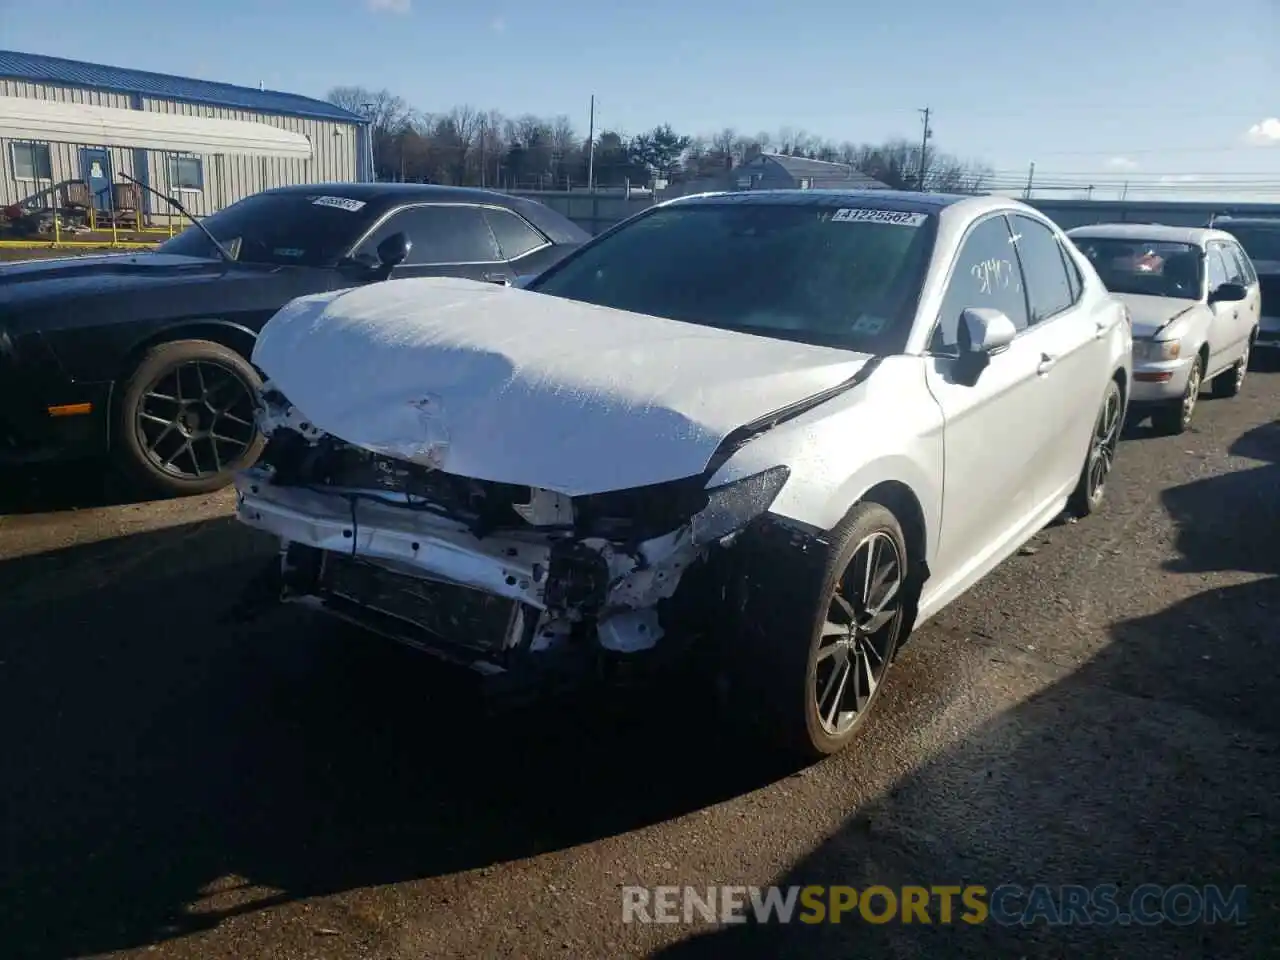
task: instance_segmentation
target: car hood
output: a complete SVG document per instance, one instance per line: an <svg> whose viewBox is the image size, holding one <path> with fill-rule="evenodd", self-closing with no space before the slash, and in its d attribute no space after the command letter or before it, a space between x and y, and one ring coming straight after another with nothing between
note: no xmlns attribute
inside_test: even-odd
<svg viewBox="0 0 1280 960"><path fill-rule="evenodd" d="M1199 302L1183 299L1133 294L1115 294L1128 309L1132 320L1134 338L1142 339L1153 337L1159 330L1196 307Z"/></svg>
<svg viewBox="0 0 1280 960"><path fill-rule="evenodd" d="M227 272L228 265L218 260L152 253L136 254L112 254L18 261L0 265L0 304L18 304L36 299L95 294L166 284L188 283L196 279L217 277Z"/></svg>
<svg viewBox="0 0 1280 960"><path fill-rule="evenodd" d="M472 478L540 487L574 496L647 485L695 475L705 470L718 447L735 429L848 383L870 359L869 355L756 336L616 310L470 280L431 278L388 282L354 290L301 297L280 310L262 330L252 360L309 424L352 445Z"/></svg>

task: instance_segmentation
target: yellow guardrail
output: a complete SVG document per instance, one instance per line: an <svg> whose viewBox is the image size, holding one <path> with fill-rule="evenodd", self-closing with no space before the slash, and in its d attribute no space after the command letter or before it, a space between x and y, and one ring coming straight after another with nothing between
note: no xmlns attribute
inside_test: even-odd
<svg viewBox="0 0 1280 960"><path fill-rule="evenodd" d="M0 240L0 249L49 249L72 248L140 248L147 249L156 247L160 241L130 241L109 239L107 240L88 240L80 241L58 240L54 241L42 240Z"/></svg>

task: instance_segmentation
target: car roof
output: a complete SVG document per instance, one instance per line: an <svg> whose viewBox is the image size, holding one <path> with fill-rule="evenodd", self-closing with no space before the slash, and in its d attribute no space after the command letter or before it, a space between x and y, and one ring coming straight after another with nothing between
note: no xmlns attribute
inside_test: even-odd
<svg viewBox="0 0 1280 960"><path fill-rule="evenodd" d="M1221 230L1210 228L1134 223L1100 223L1079 226L1067 231L1067 235L1072 238L1123 239L1139 241L1155 241L1189 244L1202 247L1212 239L1231 239L1230 235Z"/></svg>
<svg viewBox="0 0 1280 960"><path fill-rule="evenodd" d="M799 205L830 206L840 204L857 204L866 208L928 213L935 213L953 204L970 198L960 195L934 194L882 189L856 190L828 189L763 189L759 190L728 191L694 194L667 201L663 206L716 205L730 204L741 205Z"/></svg>
<svg viewBox="0 0 1280 960"><path fill-rule="evenodd" d="M591 238L589 234L566 217L544 204L528 198L482 188L410 183L375 183L338 182L282 186L265 190L262 194L321 194L363 201L382 211L402 204L420 202L489 204L513 210L526 218L555 243L566 244L582 243Z"/></svg>

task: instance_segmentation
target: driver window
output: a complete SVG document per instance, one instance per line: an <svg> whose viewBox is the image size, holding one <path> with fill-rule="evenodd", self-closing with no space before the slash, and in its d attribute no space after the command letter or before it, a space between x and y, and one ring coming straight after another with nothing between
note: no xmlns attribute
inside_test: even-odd
<svg viewBox="0 0 1280 960"><path fill-rule="evenodd" d="M1223 258L1220 245L1214 244L1209 248L1207 258L1208 282L1208 289L1211 293L1224 283L1228 282L1229 272Z"/></svg>
<svg viewBox="0 0 1280 960"><path fill-rule="evenodd" d="M1229 244L1222 243L1219 247L1227 272L1228 281L1244 286L1248 285L1244 267L1236 253Z"/></svg>
<svg viewBox="0 0 1280 960"><path fill-rule="evenodd" d="M971 231L963 243L945 294L930 350L937 353L954 353L957 347L960 316L965 308L989 308L999 310L1007 315L1017 330L1021 331L1029 325L1028 309L1021 273L1007 219L998 215L983 221Z"/></svg>

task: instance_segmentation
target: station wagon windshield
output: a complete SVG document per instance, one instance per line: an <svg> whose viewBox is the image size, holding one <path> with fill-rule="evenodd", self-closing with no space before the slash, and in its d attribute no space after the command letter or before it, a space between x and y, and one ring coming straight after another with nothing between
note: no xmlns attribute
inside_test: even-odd
<svg viewBox="0 0 1280 960"><path fill-rule="evenodd" d="M537 292L622 310L759 335L874 353L895 352L906 343L937 229L934 214L799 204L732 203L707 203L658 209L582 250L531 284Z"/></svg>
<svg viewBox="0 0 1280 960"><path fill-rule="evenodd" d="M211 216L204 218L202 222L237 261L247 263L327 266L336 263L360 237L371 223L369 208L361 201L338 196L327 196L318 191L314 194L294 193L260 194L244 199ZM206 236L198 228L191 227L156 249L161 253L214 258L219 256Z"/></svg>
<svg viewBox="0 0 1280 960"><path fill-rule="evenodd" d="M1197 300L1201 293L1205 258L1201 249L1192 244L1122 238L1073 237L1073 242L1091 262L1108 290L1113 293L1146 295Z"/></svg>

